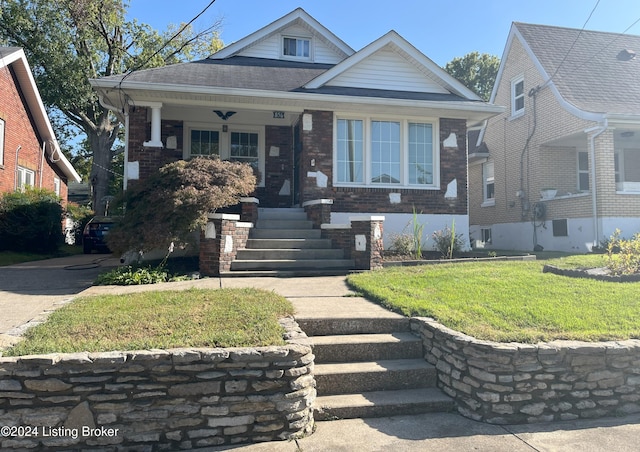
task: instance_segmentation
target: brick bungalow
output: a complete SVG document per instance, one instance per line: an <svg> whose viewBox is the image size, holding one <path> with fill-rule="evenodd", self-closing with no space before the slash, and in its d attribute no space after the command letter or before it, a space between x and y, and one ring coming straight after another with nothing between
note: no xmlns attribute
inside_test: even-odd
<svg viewBox="0 0 640 452"><path fill-rule="evenodd" d="M460 231L468 228L467 187L467 124L475 124L501 112L502 108L484 102L392 30L357 52L300 8L202 60L90 81L104 103L121 116L127 127L125 184L143 178L165 163L198 155L217 155L221 158L247 162L260 171L261 179L254 195L261 208L293 208L318 203L325 206L322 223L347 224L353 216L385 216L385 247L393 233L401 233L411 221L413 209L420 213L420 221L426 224L425 234L455 222Z"/></svg>

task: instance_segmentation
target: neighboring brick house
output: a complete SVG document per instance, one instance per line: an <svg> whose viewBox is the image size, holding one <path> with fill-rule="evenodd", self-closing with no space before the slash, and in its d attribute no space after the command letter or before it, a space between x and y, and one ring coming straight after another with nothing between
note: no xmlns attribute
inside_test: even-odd
<svg viewBox="0 0 640 452"><path fill-rule="evenodd" d="M530 250L535 249L587 252L618 228L629 237L640 230L640 60L634 53L640 50L640 36L635 36L549 26L514 23L511 28L491 98L492 103L508 106L505 112L488 120L485 128L470 134L469 168L471 232L474 245L485 248Z"/></svg>
<svg viewBox="0 0 640 452"><path fill-rule="evenodd" d="M409 223L414 206L430 232L451 224L453 218L461 229L468 227L466 140L467 123L477 124L503 109L489 104L458 82L395 32L390 32L356 52L300 8L203 60L90 81L104 102L125 118L129 140L126 144L126 183L144 177L164 163L193 156L216 154L225 159L245 161L255 166L262 176L255 195L262 207L289 207L320 199L332 200L331 223L343 223L353 214L385 214L385 233L401 232Z"/></svg>
<svg viewBox="0 0 640 452"><path fill-rule="evenodd" d="M68 191L68 181L79 182L81 178L61 151L53 131L23 50L15 47L0 47L0 192L11 192L27 186L52 190L66 202Z"/></svg>

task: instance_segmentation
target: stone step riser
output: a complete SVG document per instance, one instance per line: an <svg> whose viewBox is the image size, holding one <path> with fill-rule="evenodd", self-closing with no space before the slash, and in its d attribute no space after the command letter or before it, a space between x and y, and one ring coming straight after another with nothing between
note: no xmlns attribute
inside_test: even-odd
<svg viewBox="0 0 640 452"><path fill-rule="evenodd" d="M316 260L236 260L231 263L231 270L236 271L278 270L296 270L319 269L343 269L347 270L353 268L355 264L353 260L337 259L320 259Z"/></svg>
<svg viewBox="0 0 640 452"><path fill-rule="evenodd" d="M246 246L247 249L331 249L331 240L327 239L248 239Z"/></svg>
<svg viewBox="0 0 640 452"><path fill-rule="evenodd" d="M255 228L250 231L250 239L321 239L321 231L318 229L257 229Z"/></svg>
<svg viewBox="0 0 640 452"><path fill-rule="evenodd" d="M306 212L302 209L288 208L265 208L263 209L258 209L258 220L307 220Z"/></svg>
<svg viewBox="0 0 640 452"><path fill-rule="evenodd" d="M334 344L314 344L313 349L316 364L322 363L351 362L383 360L408 359L418 359L423 357L422 344L419 339L415 341L404 341L392 343L366 343L354 344L350 343Z"/></svg>
<svg viewBox="0 0 640 452"><path fill-rule="evenodd" d="M388 369L377 372L320 373L316 369L316 387L318 395L328 395L357 393L373 391L396 390L431 387L435 387L437 376L435 368L420 368L418 369L412 369L394 370Z"/></svg>
<svg viewBox="0 0 640 452"><path fill-rule="evenodd" d="M410 331L410 320L407 318L391 318L387 319L371 318L328 318L324 319L318 318L308 319L300 318L296 318L297 323L308 336L325 336L355 334L390 334L396 332L406 332ZM347 297L345 303L349 302Z"/></svg>
<svg viewBox="0 0 640 452"><path fill-rule="evenodd" d="M306 220L300 220L278 219L259 219L256 224L256 228L261 229L313 229L313 222Z"/></svg>
<svg viewBox="0 0 640 452"><path fill-rule="evenodd" d="M292 260L299 259L305 260L318 259L344 259L344 252L341 250L327 249L303 249L299 250L291 249L273 249L269 250L255 249L245 249L238 251L236 258L238 260Z"/></svg>

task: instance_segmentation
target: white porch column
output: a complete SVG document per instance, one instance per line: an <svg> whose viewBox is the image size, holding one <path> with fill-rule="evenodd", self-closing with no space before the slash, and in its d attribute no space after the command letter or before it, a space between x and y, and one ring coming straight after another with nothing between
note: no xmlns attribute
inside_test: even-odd
<svg viewBox="0 0 640 452"><path fill-rule="evenodd" d="M151 108L151 140L143 143L143 146L148 147L157 147L162 148L163 144L161 140L161 111L162 103L148 103L142 104L140 103L137 105L149 107Z"/></svg>

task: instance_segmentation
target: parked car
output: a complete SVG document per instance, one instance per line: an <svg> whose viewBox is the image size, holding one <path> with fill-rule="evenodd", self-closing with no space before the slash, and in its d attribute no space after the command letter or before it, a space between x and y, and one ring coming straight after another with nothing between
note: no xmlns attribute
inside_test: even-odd
<svg viewBox="0 0 640 452"><path fill-rule="evenodd" d="M93 217L86 225L83 231L83 250L85 254L90 254L94 250L104 253L111 253L106 243L106 237L116 221L113 217Z"/></svg>

